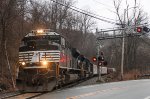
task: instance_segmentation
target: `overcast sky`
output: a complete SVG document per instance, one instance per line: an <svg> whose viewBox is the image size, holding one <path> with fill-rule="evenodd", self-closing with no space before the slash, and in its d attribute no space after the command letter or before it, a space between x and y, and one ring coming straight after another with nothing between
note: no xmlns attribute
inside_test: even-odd
<svg viewBox="0 0 150 99"><path fill-rule="evenodd" d="M112 12L115 11L113 3L113 0L75 0L76 2L75 6L82 9L86 10L87 9L91 11L89 12L91 12L100 16L101 16L109 18L116 20L117 18L115 13ZM143 10L145 12L148 14L148 18L150 15L150 0L137 0L138 5L140 5L140 6ZM108 23L97 20L96 21L98 24L98 28L101 29L111 28L115 27L117 27L113 25ZM121 11L123 14L125 7L126 9L126 0L122 0L121 7ZM129 8L135 6L134 5L134 1L136 0L128 0ZM129 9L131 10L133 8Z"/></svg>

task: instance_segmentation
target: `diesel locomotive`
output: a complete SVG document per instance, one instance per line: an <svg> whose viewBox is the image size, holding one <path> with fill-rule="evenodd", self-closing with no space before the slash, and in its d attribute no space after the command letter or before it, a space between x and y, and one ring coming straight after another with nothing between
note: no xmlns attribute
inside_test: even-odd
<svg viewBox="0 0 150 99"><path fill-rule="evenodd" d="M72 82L80 79L84 79L85 78L93 75L93 65L90 61L89 59L82 55L80 53L77 49L72 47L66 39L61 35L49 29L40 29L38 30L33 30L24 37L21 42L19 50L19 63L17 77L17 81L18 81L22 82L24 87L21 87L25 90L32 90L37 91L48 90L52 90L54 87Z"/></svg>

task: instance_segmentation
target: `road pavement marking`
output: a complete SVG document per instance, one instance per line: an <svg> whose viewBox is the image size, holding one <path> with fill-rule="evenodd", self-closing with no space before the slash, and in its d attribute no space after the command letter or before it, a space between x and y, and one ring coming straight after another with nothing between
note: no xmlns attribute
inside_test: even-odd
<svg viewBox="0 0 150 99"><path fill-rule="evenodd" d="M114 88L103 90L101 90L93 92L83 94L71 97L65 98L68 99L76 99L85 97L97 95L97 94L109 91L116 90L125 89L129 87L114 87Z"/></svg>

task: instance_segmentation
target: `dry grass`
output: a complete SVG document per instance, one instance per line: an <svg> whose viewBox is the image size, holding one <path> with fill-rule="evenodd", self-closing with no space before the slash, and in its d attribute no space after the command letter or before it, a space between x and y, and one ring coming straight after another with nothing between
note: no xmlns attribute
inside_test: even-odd
<svg viewBox="0 0 150 99"><path fill-rule="evenodd" d="M124 78L122 79L127 80L132 80L137 79L140 74L141 74L140 71L139 71L135 69L133 70L132 70L124 74Z"/></svg>
<svg viewBox="0 0 150 99"><path fill-rule="evenodd" d="M5 92L9 91L7 92L11 91L14 91L14 88L13 90L11 79L10 79L6 77L0 77L0 87L2 91L7 91Z"/></svg>

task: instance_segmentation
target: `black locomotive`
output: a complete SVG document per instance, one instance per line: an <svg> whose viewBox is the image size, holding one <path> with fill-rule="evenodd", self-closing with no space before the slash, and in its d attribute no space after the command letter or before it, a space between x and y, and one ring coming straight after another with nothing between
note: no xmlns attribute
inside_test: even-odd
<svg viewBox="0 0 150 99"><path fill-rule="evenodd" d="M48 29L43 29L45 30L39 29L41 30L34 30L27 34L22 40L22 42L19 49L19 65L17 79L22 82L23 82L24 87L21 87L25 90L32 90L37 91L48 90L52 90L54 87L62 85L76 80L83 79L85 78L93 75L93 65L85 56L81 55L79 51L75 48L72 48L68 42L66 41L64 37L57 33Z"/></svg>

